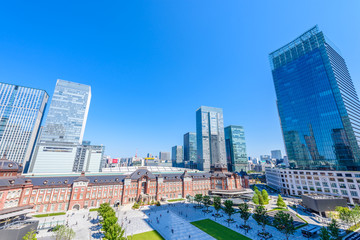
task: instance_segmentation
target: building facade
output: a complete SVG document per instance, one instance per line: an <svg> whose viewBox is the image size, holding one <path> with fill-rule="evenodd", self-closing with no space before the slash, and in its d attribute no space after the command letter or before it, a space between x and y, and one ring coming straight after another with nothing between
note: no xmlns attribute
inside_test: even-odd
<svg viewBox="0 0 360 240"><path fill-rule="evenodd" d="M91 98L91 87L87 85L58 79L55 87L45 125L41 135L40 142L55 142L60 143L62 142L76 144L81 144L83 139Z"/></svg>
<svg viewBox="0 0 360 240"><path fill-rule="evenodd" d="M99 207L100 204L105 202L115 206L126 204L131 204L138 201L142 201L146 203L167 199L183 198L189 195L202 194L207 195L211 189L219 189L231 191L235 190L239 191L245 187L248 188L248 179L239 177L239 175L227 172L225 168L216 168L209 172L192 171L160 172L154 173L145 168L140 167L131 173L122 174L118 173L85 174L84 172L80 174L58 175L44 175L38 176L35 174L22 175L18 165L5 159L0 159L0 175L3 174L0 183L0 211L4 209L15 208L26 206L30 206L38 212L60 212L70 210L75 210Z"/></svg>
<svg viewBox="0 0 360 240"><path fill-rule="evenodd" d="M211 166L216 163L225 164L226 166L226 159L225 138L224 134L223 113L222 109L218 108L202 106L196 111L196 125L197 147L197 165L199 170L209 171Z"/></svg>
<svg viewBox="0 0 360 240"><path fill-rule="evenodd" d="M281 150L272 150L271 153L271 158L273 159L277 159L278 160L282 159L282 157Z"/></svg>
<svg viewBox="0 0 360 240"><path fill-rule="evenodd" d="M49 97L47 93L43 90L31 88L10 84L0 83L0 157L6 153L8 159L20 164L27 165L29 161L38 135L39 129L44 113L47 102Z"/></svg>
<svg viewBox="0 0 360 240"><path fill-rule="evenodd" d="M228 170L232 172L248 171L248 163L246 151L245 135L244 130L242 126L236 126L233 125L229 126L224 129L225 133L226 152L227 158L227 162Z"/></svg>
<svg viewBox="0 0 360 240"><path fill-rule="evenodd" d="M191 132L187 132L189 133L184 134L184 140L183 142L184 146L183 151L184 149L184 160L185 162L189 162L196 163L197 159L197 148L196 137L196 133Z"/></svg>
<svg viewBox="0 0 360 240"><path fill-rule="evenodd" d="M295 167L303 169L346 170L360 170L360 103L344 59L336 48L316 26L288 44L270 54L270 61L277 99L277 104L288 160L290 167Z"/></svg>
<svg viewBox="0 0 360 240"><path fill-rule="evenodd" d="M177 167L182 167L184 166L183 155L183 146L177 146L179 145L172 147L172 166Z"/></svg>
<svg viewBox="0 0 360 240"><path fill-rule="evenodd" d="M62 80L57 80L53 96L51 102L45 125L42 130L33 153L31 162L29 172L46 173L67 173L73 171L75 161L78 153L83 148L81 145L83 138L90 104L91 94L91 87L86 85Z"/></svg>
<svg viewBox="0 0 360 240"><path fill-rule="evenodd" d="M171 159L170 152L159 152L159 159L161 160L170 161Z"/></svg>
<svg viewBox="0 0 360 240"><path fill-rule="evenodd" d="M77 147L77 151L73 167L73 172L83 172L81 171L90 172L101 172L101 164L104 154L104 146L89 145L91 144L89 143L84 143L83 141L83 144Z"/></svg>
<svg viewBox="0 0 360 240"><path fill-rule="evenodd" d="M269 186L276 189L282 193L291 195L300 196L303 194L323 194L327 195L340 196L348 200L349 203L360 203L360 172L356 171L328 171L288 169L274 168L265 168L266 181Z"/></svg>

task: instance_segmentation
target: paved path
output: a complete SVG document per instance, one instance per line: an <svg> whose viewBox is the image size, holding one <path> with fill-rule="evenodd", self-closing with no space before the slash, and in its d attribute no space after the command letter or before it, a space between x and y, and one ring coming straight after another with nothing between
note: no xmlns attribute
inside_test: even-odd
<svg viewBox="0 0 360 240"><path fill-rule="evenodd" d="M184 240L193 239L200 240L204 239L209 240L213 240L214 238L204 232L191 224L183 218L179 216L174 212L165 210L161 210L154 213L149 216L148 220L153 228L157 230L166 240Z"/></svg>

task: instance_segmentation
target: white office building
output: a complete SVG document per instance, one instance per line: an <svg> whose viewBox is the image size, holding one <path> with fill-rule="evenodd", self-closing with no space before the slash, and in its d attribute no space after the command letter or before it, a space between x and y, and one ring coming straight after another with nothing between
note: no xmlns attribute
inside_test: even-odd
<svg viewBox="0 0 360 240"><path fill-rule="evenodd" d="M303 194L315 193L329 195L340 196L346 199L351 203L360 203L360 172L356 171L347 171L305 170L286 169L278 168L265 168L266 179L269 186L278 190L284 194L299 196Z"/></svg>

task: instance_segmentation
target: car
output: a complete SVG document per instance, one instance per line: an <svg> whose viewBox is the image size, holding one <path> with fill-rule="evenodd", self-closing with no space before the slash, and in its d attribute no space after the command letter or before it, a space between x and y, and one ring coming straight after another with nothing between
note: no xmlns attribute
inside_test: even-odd
<svg viewBox="0 0 360 240"><path fill-rule="evenodd" d="M339 236L345 236L346 234L346 230L343 229L339 229Z"/></svg>
<svg viewBox="0 0 360 240"><path fill-rule="evenodd" d="M52 232L54 229L54 227L52 227L48 229L47 232Z"/></svg>

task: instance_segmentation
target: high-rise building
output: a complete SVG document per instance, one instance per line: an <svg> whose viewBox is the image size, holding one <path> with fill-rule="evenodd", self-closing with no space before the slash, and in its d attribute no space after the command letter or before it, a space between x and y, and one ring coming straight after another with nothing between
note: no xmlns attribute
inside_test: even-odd
<svg viewBox="0 0 360 240"><path fill-rule="evenodd" d="M172 166L177 167L184 167L183 154L183 146L181 146L175 145L177 146L172 147Z"/></svg>
<svg viewBox="0 0 360 240"><path fill-rule="evenodd" d="M187 162L192 162L192 164L197 162L197 148L196 133L191 132L187 132L189 133L184 134L184 143L183 141L184 146L183 151L184 149L184 161Z"/></svg>
<svg viewBox="0 0 360 240"><path fill-rule="evenodd" d="M225 139L224 135L223 112L221 108L201 106L196 112L196 119L197 153L198 157L197 162L198 169L204 171L210 171L210 166L216 163L220 163L226 165L226 160Z"/></svg>
<svg viewBox="0 0 360 240"><path fill-rule="evenodd" d="M171 157L170 159L170 152L159 152L159 159L161 160L170 161Z"/></svg>
<svg viewBox="0 0 360 240"><path fill-rule="evenodd" d="M340 53L319 28L315 26L288 44L269 54L277 99L277 105L288 159L290 166L305 169L360 170L360 103L345 62Z"/></svg>
<svg viewBox="0 0 360 240"><path fill-rule="evenodd" d="M272 150L271 153L271 158L273 159L277 159L278 160L282 159L282 157L281 150Z"/></svg>
<svg viewBox="0 0 360 240"><path fill-rule="evenodd" d="M46 123L42 133L40 141L43 142L60 142L81 144L84 134L91 98L91 88L90 86L78 83L61 80L57 80L57 81L54 93L52 97L51 103L48 114L46 118Z"/></svg>
<svg viewBox="0 0 360 240"><path fill-rule="evenodd" d="M248 161L246 151L245 135L244 130L242 126L238 126L230 125L224 129L225 133L226 152L227 158L227 162L228 170L232 172L248 171Z"/></svg>
<svg viewBox="0 0 360 240"><path fill-rule="evenodd" d="M90 172L100 172L101 170L101 163L103 158L104 152L104 146L102 146L90 145L90 141L83 141L83 144L78 146L76 155L75 160L73 166L73 172L83 172L81 171Z"/></svg>
<svg viewBox="0 0 360 240"><path fill-rule="evenodd" d="M0 156L6 155L7 160L16 162L20 164L27 165L31 155L39 130L47 102L49 97L47 93L43 90L31 88L10 84L0 83Z"/></svg>
<svg viewBox="0 0 360 240"><path fill-rule="evenodd" d="M51 102L45 125L42 131L33 154L29 171L39 173L63 173L72 172L74 168L74 162L78 153L78 149L81 145L85 129L91 97L91 88L87 85L61 80L57 80L54 93Z"/></svg>

